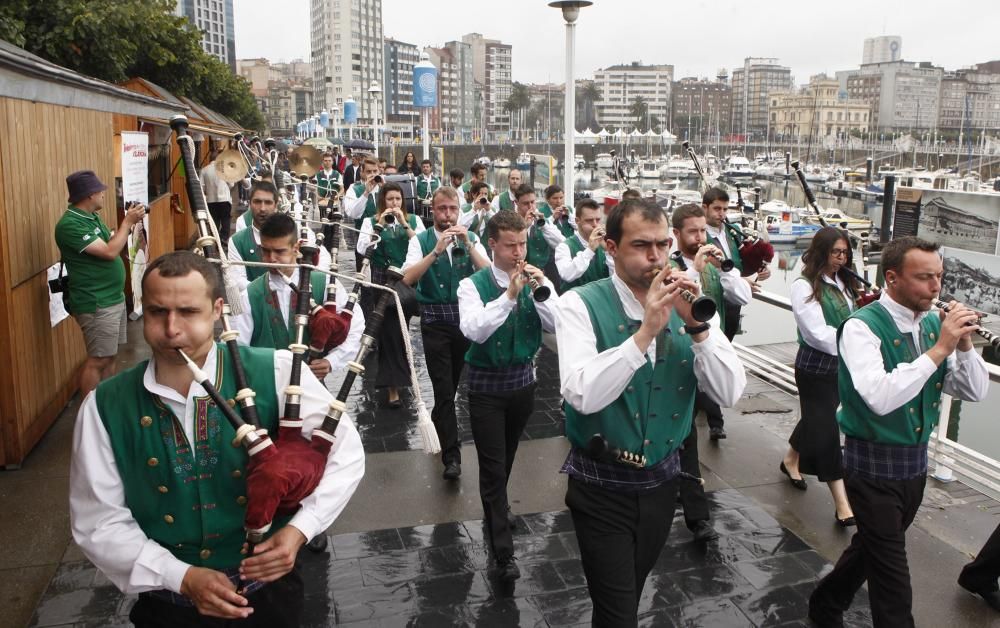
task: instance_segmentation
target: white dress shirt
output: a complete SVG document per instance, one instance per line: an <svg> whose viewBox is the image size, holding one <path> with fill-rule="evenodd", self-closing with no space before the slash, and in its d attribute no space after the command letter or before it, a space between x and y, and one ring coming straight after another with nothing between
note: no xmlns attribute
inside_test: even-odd
<svg viewBox="0 0 1000 628"><path fill-rule="evenodd" d="M125 501L125 493L108 434L98 412L95 395L92 391L83 402L74 429L70 482L70 513L73 538L87 557L124 593L131 594L158 589L166 589L179 593L183 578L190 565L181 561L143 532ZM322 532L340 515L364 474L364 453L360 437L350 417L344 413L336 431L337 438L326 464L324 475L314 492L305 498L289 523L310 539ZM155 381L155 360L150 360L144 378L144 387L168 406L181 423L189 442L194 442L194 417L196 398L207 395L200 384L193 382L186 397ZM301 413L304 420L303 434L307 439L324 419L332 396L307 368L302 373ZM280 408L284 405L283 389L288 382L292 360L289 351L276 351L274 379ZM217 351L210 351L202 368L207 374L216 372ZM197 449L192 447L192 455L197 455Z"/></svg>
<svg viewBox="0 0 1000 628"><path fill-rule="evenodd" d="M331 351L324 359L328 361L333 371L339 370L356 357L365 325L365 319L361 308L356 306L353 310L350 329L346 340ZM268 272L268 281L270 289L276 293L276 297L282 316L282 320L288 321L292 290L291 284L298 285L299 270L295 269L287 281L273 272ZM243 290L241 294L243 314L231 316L232 327L240 333L237 340L240 344L249 345L254 331L254 323L247 290ZM336 289L335 303L339 312L347 303L348 294L340 282L334 278ZM331 277L326 276L327 287Z"/></svg>
<svg viewBox="0 0 1000 628"><path fill-rule="evenodd" d="M457 292L459 303L460 328L464 336L473 342L481 344L500 328L517 305L517 300L509 298L505 292L489 303L484 304L478 290L469 277L461 280ZM555 308L560 300L551 282L547 278L542 281L551 291L550 297L545 302L534 302L535 308L541 321L543 331L551 333L556 330L556 321ZM510 283L509 275L491 263L490 268L497 284L504 292Z"/></svg>
<svg viewBox="0 0 1000 628"><path fill-rule="evenodd" d="M227 249L227 258L234 263L229 266L228 278L231 283L238 286L241 291L245 291L250 282L247 275L246 267L239 263L244 261L240 252L230 239ZM323 246L319 246L319 253L317 267L327 269L331 260L329 251ZM251 221L251 227L255 243L259 246L260 242L260 231ZM312 229L306 229L308 243L316 247L316 237ZM236 222L241 223L242 219Z"/></svg>
<svg viewBox="0 0 1000 628"><path fill-rule="evenodd" d="M568 238L557 246L554 253L556 267L562 280L568 282L574 281L583 275L596 255L596 251L590 249L588 242L578 232L573 235L583 245L584 249L573 258ZM609 270L613 275L614 263L613 258L606 253L605 258Z"/></svg>
<svg viewBox="0 0 1000 628"><path fill-rule="evenodd" d="M356 252L362 256L370 244L374 231L373 220L365 219L362 223L356 246ZM426 230L422 220L417 216L414 233L418 234ZM405 228L397 223L386 225L386 231L397 230L401 230ZM409 244L411 245L415 239L415 236L410 238Z"/></svg>
<svg viewBox="0 0 1000 628"><path fill-rule="evenodd" d="M474 220L478 216L482 216L478 227L478 231L473 232L478 236L485 241L487 237L486 232L486 228L488 221L498 212L492 206L484 211L477 211L471 208L467 210L463 208L458 217L458 224L467 228L471 231Z"/></svg>
<svg viewBox="0 0 1000 628"><path fill-rule="evenodd" d="M231 203L231 197L230 184L218 177L218 172L215 166L215 161L206 166L200 171L199 176L205 195L207 203Z"/></svg>
<svg viewBox="0 0 1000 628"><path fill-rule="evenodd" d="M720 281L723 291L723 297L729 303L740 306L747 306L752 300L752 291L748 282L741 277L739 270L734 268L728 272L723 272L720 268L716 269L720 277ZM692 258L683 256L686 267L686 272L690 280L700 286L700 275L695 269L695 264Z"/></svg>
<svg viewBox="0 0 1000 628"><path fill-rule="evenodd" d="M424 257L420 243L415 236L409 240L406 258L402 268L404 272L421 261ZM487 252L478 239L473 247L484 259L488 259ZM446 247L445 252L448 256L450 262L453 262L452 256L452 252L454 248L454 242L450 242ZM443 233L436 229L436 227L432 227L435 234L435 241L439 240L443 237ZM467 255L471 257L471 253L467 251ZM470 258L470 265L474 266Z"/></svg>
<svg viewBox="0 0 1000 628"><path fill-rule="evenodd" d="M562 397L577 411L586 414L595 413L605 408L621 395L638 369L648 362L654 365L656 356L656 340L651 341L645 355L631 338L622 344L599 353L596 348L596 338L586 305L574 290L561 295L556 325ZM699 387L723 407L731 407L738 401L746 385L746 375L741 361L718 325L710 329L708 337L701 342L693 342L694 361L693 366ZM613 273L611 279L628 319L642 321L645 309L624 282Z"/></svg>
<svg viewBox="0 0 1000 628"><path fill-rule="evenodd" d="M923 352L914 362L900 364L891 372L886 372L880 349L881 341L867 324L857 319L850 319L844 324L839 345L840 351L855 388L872 412L880 416L889 414L917 396L937 368L925 352L931 348L920 346L920 323L926 315L938 315L936 311L922 312L918 314L892 300L887 291L883 291L878 302L887 309L900 333L911 337L917 350ZM970 401L982 401L988 392L989 374L982 357L974 349L967 351L957 350L947 358L947 372L944 379L943 392L959 399Z"/></svg>
<svg viewBox="0 0 1000 628"><path fill-rule="evenodd" d="M824 317L820 300L811 298L813 290L811 282L803 276L793 282L790 295L793 316L804 341L811 347L826 354L834 356L838 355L837 342L837 328L827 324ZM824 273L821 277L822 281L835 287L842 293L851 311L854 309L854 301L852 296L838 276L831 278Z"/></svg>
<svg viewBox="0 0 1000 628"><path fill-rule="evenodd" d="M717 229L706 223L706 232L710 238L714 238L718 241L718 245L724 252L727 258L732 258L732 252L730 249L729 242L725 232L725 226L721 229Z"/></svg>
<svg viewBox="0 0 1000 628"><path fill-rule="evenodd" d="M343 207L345 216L349 218L357 220L363 217L370 196L377 198L381 186L375 185L370 193L366 191L359 195L356 192L353 183L344 197Z"/></svg>

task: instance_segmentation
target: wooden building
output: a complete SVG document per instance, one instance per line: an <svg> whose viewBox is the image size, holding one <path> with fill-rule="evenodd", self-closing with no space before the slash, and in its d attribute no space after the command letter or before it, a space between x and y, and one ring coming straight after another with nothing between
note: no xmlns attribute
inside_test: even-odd
<svg viewBox="0 0 1000 628"><path fill-rule="evenodd" d="M179 153L166 121L178 112L191 116L194 103L166 99L152 93L128 89L75 73L0 40L0 467L16 468L58 416L76 391L78 369L86 357L82 335L76 322L70 318L51 327L46 271L61 258L54 240L54 228L67 206L66 174L83 169L93 170L109 188L102 218L114 230L124 213L115 206L115 178L121 176L120 152L122 131L147 131L150 137L149 182L149 260L187 243L193 229L182 177L176 166ZM209 134L222 137L219 130L228 121L203 119L199 112L197 122L204 124L202 143L207 143ZM203 148L198 152L204 160L209 152Z"/></svg>

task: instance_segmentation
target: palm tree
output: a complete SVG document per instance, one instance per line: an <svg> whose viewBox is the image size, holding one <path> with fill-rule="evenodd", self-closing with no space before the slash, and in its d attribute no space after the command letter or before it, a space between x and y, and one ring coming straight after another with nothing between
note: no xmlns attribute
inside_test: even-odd
<svg viewBox="0 0 1000 628"><path fill-rule="evenodd" d="M593 81L588 81L578 90L577 99L583 104L584 110L584 125L587 129L592 126L597 126L596 116L594 110L594 103L601 100L601 92Z"/></svg>
<svg viewBox="0 0 1000 628"><path fill-rule="evenodd" d="M644 122L648 111L648 104L642 96L636 96L632 102L629 109L629 115L636 121L635 125L637 129L640 124Z"/></svg>
<svg viewBox="0 0 1000 628"><path fill-rule="evenodd" d="M523 83L513 82L511 93L504 105L504 110L512 114L517 114L518 118L522 118L524 110L530 106L531 101L528 89Z"/></svg>

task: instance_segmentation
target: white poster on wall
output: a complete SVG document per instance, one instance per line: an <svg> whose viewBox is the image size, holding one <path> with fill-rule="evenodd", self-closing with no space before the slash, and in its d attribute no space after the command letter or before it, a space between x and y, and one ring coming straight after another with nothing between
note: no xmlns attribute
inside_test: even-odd
<svg viewBox="0 0 1000 628"><path fill-rule="evenodd" d="M49 300L50 326L54 328L62 321L70 316L64 302L64 294L61 292L52 292L50 282L60 277L60 271L63 276L68 276L68 269L62 263L57 263L47 268L47 285L49 289Z"/></svg>
<svg viewBox="0 0 1000 628"><path fill-rule="evenodd" d="M148 207L148 132L123 132L121 145L122 183L122 195L126 207L133 201ZM128 241L131 283L133 298L133 311L130 317L134 320L142 315L141 296L142 298L141 281L148 257L148 246L149 220L148 215L132 228Z"/></svg>

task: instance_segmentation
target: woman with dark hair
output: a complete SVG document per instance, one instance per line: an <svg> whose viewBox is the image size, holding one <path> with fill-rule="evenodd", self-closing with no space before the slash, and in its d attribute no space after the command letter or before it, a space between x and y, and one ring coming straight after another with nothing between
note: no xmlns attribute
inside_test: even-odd
<svg viewBox="0 0 1000 628"><path fill-rule="evenodd" d="M390 266L401 269L405 260L410 239L424 230L423 222L407 212L403 204L403 190L398 184L390 182L383 185L378 196L376 216L364 220L358 239L357 250L360 255L368 248L376 223L382 227L379 240L372 254L370 263L372 282L382 285L387 283L387 272ZM401 408L399 388L410 386L410 372L395 305L387 309L378 340L378 371L376 379L376 388L388 388L388 406L393 409ZM363 306L367 315L383 292L369 288Z"/></svg>
<svg viewBox="0 0 1000 628"><path fill-rule="evenodd" d="M411 174L415 176L419 175L421 171L419 162L417 161L413 152L409 150L405 155L401 164L398 166L397 171L400 174Z"/></svg>
<svg viewBox="0 0 1000 628"><path fill-rule="evenodd" d="M791 289L792 310L798 329L799 347L795 363L795 378L800 400L800 418L789 440L790 446L779 468L797 489L806 490L807 486L800 474L816 475L820 481L827 482L835 503L837 523L842 527L855 526L853 512L845 492L839 427L835 416L839 402L837 329L852 314L859 291L856 281L843 270L848 264L851 251L846 234L834 227L825 227L816 233L803 257L802 277L793 282Z"/></svg>

